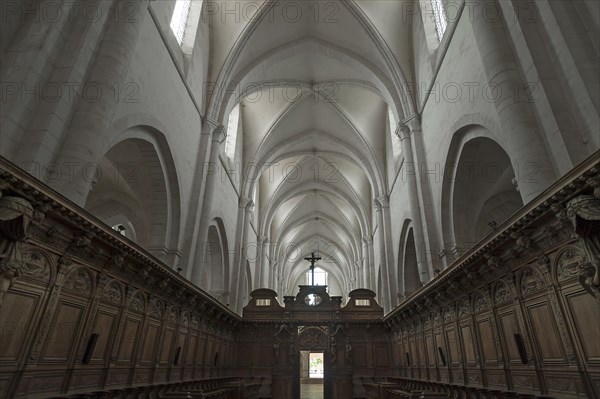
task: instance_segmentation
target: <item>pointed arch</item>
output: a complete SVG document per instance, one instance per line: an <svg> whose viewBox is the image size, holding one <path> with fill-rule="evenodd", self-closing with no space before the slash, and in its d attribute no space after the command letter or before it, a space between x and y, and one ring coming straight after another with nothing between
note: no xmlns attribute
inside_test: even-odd
<svg viewBox="0 0 600 399"><path fill-rule="evenodd" d="M174 160L165 136L158 130L146 125L133 126L113 135L99 163L96 175L97 181L92 191L88 196L84 207L109 225L116 220L121 224L131 223L136 236L128 236L159 259L172 266L178 264L181 205L179 182Z"/></svg>
<svg viewBox="0 0 600 399"><path fill-rule="evenodd" d="M399 246L397 275L398 279L398 288L401 299L408 297L422 286L417 260L417 247L415 242L413 226L411 220L407 219L403 224Z"/></svg>
<svg viewBox="0 0 600 399"><path fill-rule="evenodd" d="M481 125L469 125L460 129L453 135L445 165L443 183L441 208L442 232L447 255L452 260L469 249L524 205L514 181L515 173L509 155L490 131Z"/></svg>
<svg viewBox="0 0 600 399"><path fill-rule="evenodd" d="M207 239L203 253L203 259L201 260L202 276L200 287L222 302L227 303L230 275L230 261L229 257L230 253L224 224L222 218L216 218L211 221L208 227Z"/></svg>

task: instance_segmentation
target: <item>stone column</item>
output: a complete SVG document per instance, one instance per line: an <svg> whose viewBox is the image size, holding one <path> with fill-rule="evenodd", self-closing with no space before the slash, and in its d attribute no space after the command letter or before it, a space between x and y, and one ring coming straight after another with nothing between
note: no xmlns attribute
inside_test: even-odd
<svg viewBox="0 0 600 399"><path fill-rule="evenodd" d="M254 204L250 198L242 196L239 200L239 204L237 230L236 248L234 258L232 278L230 283L231 301L234 311L240 311L243 307L241 292L243 291L243 286L244 282L243 275L245 272L244 262L246 258L246 249L250 226L250 221L252 218L252 211Z"/></svg>
<svg viewBox="0 0 600 399"><path fill-rule="evenodd" d="M412 173L405 172L405 177L407 180L409 199L409 204L413 220L413 230L417 263L421 282L425 283L429 281L433 275L433 261L429 247L428 242L425 238L421 203L419 200L419 195L418 184L416 175L418 172L413 154L413 149L412 136L415 130L405 125L401 125L398 131L398 135L401 141L405 160L405 167L410 165L413 169Z"/></svg>
<svg viewBox="0 0 600 399"><path fill-rule="evenodd" d="M98 92L93 101L81 101L72 118L68 134L56 161L62 170L61 175L51 186L80 206L84 206L94 179L94 168L89 166L98 162L106 152L110 143L110 130L114 114L119 105L115 99L115 89L118 93L123 89L135 51L147 11L148 0L131 0L127 1L115 1L94 65L86 82L96 88ZM131 18L126 17L136 12Z"/></svg>
<svg viewBox="0 0 600 399"><path fill-rule="evenodd" d="M483 61L487 82L481 82L489 86L488 98L493 99L502 131L498 134L511 161L524 205L528 203L554 182L557 178L540 131L530 106L526 101L527 97L514 54L509 40L510 36L505 26L502 10L497 0L483 0L469 8L472 15L472 24L474 36Z"/></svg>
<svg viewBox="0 0 600 399"><path fill-rule="evenodd" d="M384 214L389 212L389 204L387 200L387 196L383 196L375 199L375 206L377 217L378 229L380 238L379 243L381 276L382 288L381 286L382 293L377 293L383 297L383 302L382 307L388 311L391 309L391 277L389 263L390 260L387 251L387 231L385 219L388 215Z"/></svg>
<svg viewBox="0 0 600 399"><path fill-rule="evenodd" d="M218 125L207 119L205 119L202 126L193 184L188 209L189 216L185 222L184 233L182 240L182 260L187 263L184 266L184 273L187 279L191 279L195 257L198 249L199 236L200 232L200 224L204 202L206 186L207 176L216 172L215 163L210 162L213 134Z"/></svg>
<svg viewBox="0 0 600 399"><path fill-rule="evenodd" d="M204 195L202 202L203 206L199 227L198 241L197 243L195 259L191 267L191 281L199 287L201 283L202 270L205 266L205 251L207 242L208 230L211 214L214 188L220 167L219 160L220 146L225 140L225 128L221 125L212 131L212 141L209 160L207 167Z"/></svg>
<svg viewBox="0 0 600 399"><path fill-rule="evenodd" d="M269 265L271 273L270 278L270 288L271 288L276 291L281 295L282 294L279 290L278 283L278 262L272 258L273 259L269 261Z"/></svg>
<svg viewBox="0 0 600 399"><path fill-rule="evenodd" d="M367 236L362 238L362 246L363 250L362 252L363 260L362 258L363 274L363 287L370 289L375 288L373 283L374 279L374 272L373 257L372 248L373 240L371 236Z"/></svg>
<svg viewBox="0 0 600 399"><path fill-rule="evenodd" d="M255 288L266 288L268 283L268 272L267 268L268 262L266 258L265 253L268 249L267 237L263 235L259 235L257 238L257 248L255 266L256 281Z"/></svg>

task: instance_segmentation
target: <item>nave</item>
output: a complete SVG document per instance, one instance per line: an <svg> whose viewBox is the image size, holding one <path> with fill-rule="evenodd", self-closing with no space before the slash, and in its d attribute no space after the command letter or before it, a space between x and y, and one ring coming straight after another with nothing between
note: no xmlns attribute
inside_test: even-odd
<svg viewBox="0 0 600 399"><path fill-rule="evenodd" d="M595 398L600 396L600 1L591 0L0 0L0 398L143 398L300 399L307 377L322 374L322 399L461 398Z"/></svg>

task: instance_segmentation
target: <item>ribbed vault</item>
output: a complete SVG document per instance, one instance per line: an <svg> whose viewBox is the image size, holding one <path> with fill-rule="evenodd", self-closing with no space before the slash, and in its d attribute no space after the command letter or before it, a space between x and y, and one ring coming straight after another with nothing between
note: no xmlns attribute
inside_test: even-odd
<svg viewBox="0 0 600 399"><path fill-rule="evenodd" d="M410 56L409 21L391 21L389 15L406 15L402 8L413 4L412 0L389 2L350 1L322 2L263 1L245 10L247 18L221 20L217 14L212 16L210 79L217 89L208 92L207 103L209 119L224 122L235 105L241 104L242 168L247 174L240 184L240 195L255 200L257 234L270 242L265 255L257 263L257 268L270 268L270 282L274 289L293 292L293 285L306 269L304 257L314 252L323 257L322 265L340 284L345 294L355 287L367 285L365 268L372 268L363 247L365 239L370 240L376 228L373 200L388 194L386 171L389 165L389 134L397 128L389 125L388 112L399 122L415 112L405 81L412 80Z"/></svg>

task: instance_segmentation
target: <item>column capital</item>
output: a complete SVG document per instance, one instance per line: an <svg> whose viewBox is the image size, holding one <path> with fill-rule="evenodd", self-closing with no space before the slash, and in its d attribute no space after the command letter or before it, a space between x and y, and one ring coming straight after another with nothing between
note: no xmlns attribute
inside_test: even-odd
<svg viewBox="0 0 600 399"><path fill-rule="evenodd" d="M402 140L410 138L411 129L406 125L404 124L399 124L397 129L395 133L398 138L402 141Z"/></svg>
<svg viewBox="0 0 600 399"><path fill-rule="evenodd" d="M362 239L361 240L363 244L367 246L372 245L373 241L373 237L371 236L362 237Z"/></svg>
<svg viewBox="0 0 600 399"><path fill-rule="evenodd" d="M211 132L215 129L221 125L221 123L217 120L207 117L206 117L202 119L203 128L209 129L207 130Z"/></svg>
<svg viewBox="0 0 600 399"><path fill-rule="evenodd" d="M216 127L212 132L212 139L213 143L216 143L221 144L225 141L226 137L226 133L225 128L222 124Z"/></svg>
<svg viewBox="0 0 600 399"><path fill-rule="evenodd" d="M254 208L254 203L251 198L243 196L239 198L239 208L244 208L247 210L252 210L253 206Z"/></svg>
<svg viewBox="0 0 600 399"><path fill-rule="evenodd" d="M419 115L415 114L413 114L402 121L402 126L406 126L409 130L410 128L410 133L414 133L421 130L421 123Z"/></svg>
<svg viewBox="0 0 600 399"><path fill-rule="evenodd" d="M384 208L389 208L389 196L387 195L382 195L374 199L374 205L377 211L379 211Z"/></svg>

